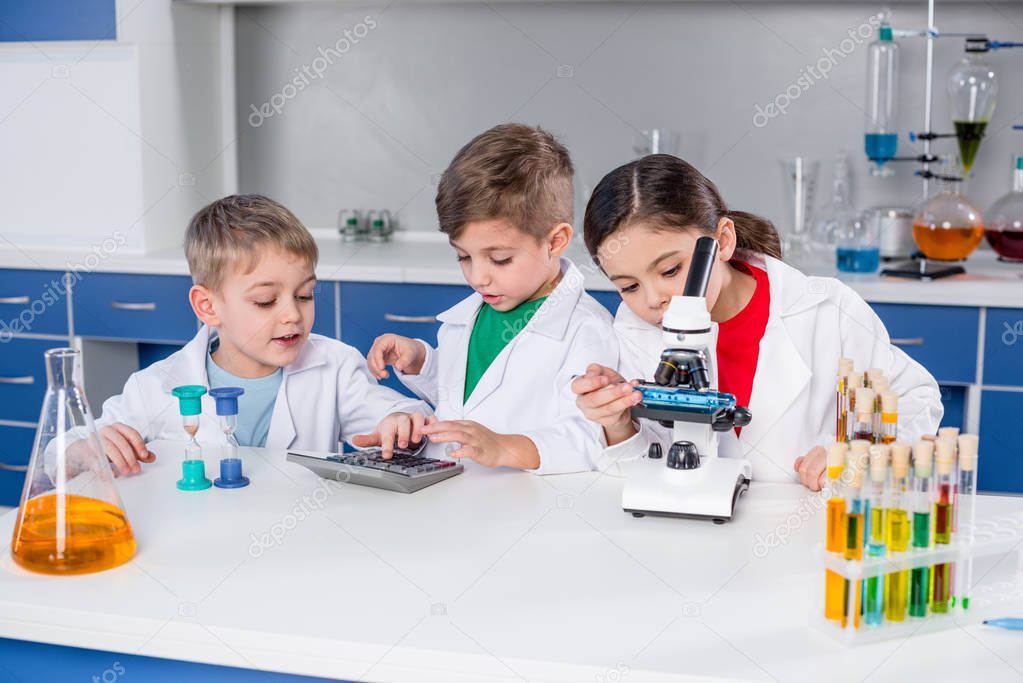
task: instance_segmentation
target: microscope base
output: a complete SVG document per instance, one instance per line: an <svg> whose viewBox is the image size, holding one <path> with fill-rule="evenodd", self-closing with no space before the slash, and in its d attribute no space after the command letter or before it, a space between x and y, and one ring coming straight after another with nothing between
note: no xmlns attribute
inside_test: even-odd
<svg viewBox="0 0 1023 683"><path fill-rule="evenodd" d="M685 518L708 519L720 524L731 519L738 499L748 488L751 477L751 465L747 460L735 458L703 457L699 469L677 470L665 467L663 460L647 460L630 471L624 485L622 503L623 510L639 517L647 515Z"/></svg>

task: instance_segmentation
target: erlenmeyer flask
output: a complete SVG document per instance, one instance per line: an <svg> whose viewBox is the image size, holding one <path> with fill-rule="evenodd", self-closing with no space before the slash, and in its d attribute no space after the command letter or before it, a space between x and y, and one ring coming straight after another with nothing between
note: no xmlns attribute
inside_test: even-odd
<svg viewBox="0 0 1023 683"><path fill-rule="evenodd" d="M135 554L136 544L132 530L114 485L110 466L103 451L81 383L80 351L68 348L47 350L45 357L48 384L12 540L12 557L23 568L42 573L61 575L82 574L108 569L127 562Z"/></svg>

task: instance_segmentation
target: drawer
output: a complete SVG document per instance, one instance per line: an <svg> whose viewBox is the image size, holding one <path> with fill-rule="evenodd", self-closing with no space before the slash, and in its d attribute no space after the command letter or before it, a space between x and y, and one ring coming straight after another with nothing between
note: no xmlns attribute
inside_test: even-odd
<svg viewBox="0 0 1023 683"><path fill-rule="evenodd" d="M28 464L30 457L36 431L34 428L26 427L0 426L0 462L5 465L24 466ZM19 505L25 474L19 471L10 471L0 468L0 506L9 506L13 507Z"/></svg>
<svg viewBox="0 0 1023 683"><path fill-rule="evenodd" d="M312 332L336 339L337 335L335 310L336 312L335 282L329 281L318 281L314 290L314 299L315 317Z"/></svg>
<svg viewBox="0 0 1023 683"><path fill-rule="evenodd" d="M72 287L75 334L82 337L185 343L194 337L198 328L198 322L188 301L188 293L192 283L191 278L185 276L144 275L109 273L88 273Z"/></svg>
<svg viewBox="0 0 1023 683"><path fill-rule="evenodd" d="M340 287L341 339L366 354L379 335L389 332L412 338L422 338L434 346L440 324L435 319L436 315L451 307L472 293L467 286L341 282ZM408 395L411 395L392 374L382 383Z"/></svg>
<svg viewBox="0 0 1023 683"><path fill-rule="evenodd" d="M941 422L941 427L956 427L961 430L965 429L966 421L967 387L961 386L939 386L942 403L944 410Z"/></svg>
<svg viewBox="0 0 1023 683"><path fill-rule="evenodd" d="M64 272L10 269L0 269L0 342L12 335L28 333L62 335L68 335L68 322L66 289L64 279Z"/></svg>
<svg viewBox="0 0 1023 683"><path fill-rule="evenodd" d="M620 294L616 291L591 290L587 292L606 308L607 308L613 317L616 313L622 301Z"/></svg>
<svg viewBox="0 0 1023 683"><path fill-rule="evenodd" d="M970 307L889 304L870 304L885 325L893 343L926 368L938 382L965 383L975 383L979 325L979 309Z"/></svg>
<svg viewBox="0 0 1023 683"><path fill-rule="evenodd" d="M15 338L5 344L0 344L0 419L36 422L39 417L47 384L44 359L44 354L47 350L63 346L59 341Z"/></svg>
<svg viewBox="0 0 1023 683"><path fill-rule="evenodd" d="M0 42L99 40L115 40L117 36L116 0L45 0L36 2L4 2L0 11Z"/></svg>
<svg viewBox="0 0 1023 683"><path fill-rule="evenodd" d="M980 448L978 468L978 490L985 492L1002 492L1023 494L1023 454L1019 448L1023 440L1023 422L1020 418L1023 413L1023 391L983 390L981 400L980 429Z"/></svg>
<svg viewBox="0 0 1023 683"><path fill-rule="evenodd" d="M1023 387L1023 309L989 308L986 314L984 352L983 384Z"/></svg>

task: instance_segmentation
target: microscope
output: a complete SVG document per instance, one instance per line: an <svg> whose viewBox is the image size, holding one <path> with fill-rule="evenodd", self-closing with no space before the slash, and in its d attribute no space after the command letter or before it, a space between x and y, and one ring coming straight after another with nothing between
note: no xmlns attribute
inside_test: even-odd
<svg viewBox="0 0 1023 683"><path fill-rule="evenodd" d="M631 411L632 417L652 419L672 430L672 441L664 458L662 443L652 443L646 455L628 474L623 489L622 507L636 517L651 515L708 519L720 524L732 518L737 500L748 488L751 477L751 465L746 459L718 457L719 432L748 425L752 416L746 407L738 406L733 395L713 390L715 353L713 346L712 325L705 296L710 274L717 255L717 242L708 235L698 238L682 295L673 297L661 323L665 345L652 382L642 382L637 388L644 397Z"/></svg>

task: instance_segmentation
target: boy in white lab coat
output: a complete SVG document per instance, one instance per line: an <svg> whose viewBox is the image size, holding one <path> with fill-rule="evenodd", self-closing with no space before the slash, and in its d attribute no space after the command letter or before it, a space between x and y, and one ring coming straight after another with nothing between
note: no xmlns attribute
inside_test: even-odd
<svg viewBox="0 0 1023 683"><path fill-rule="evenodd" d="M446 444L451 457L471 459L483 465L515 467L543 474L592 470L600 453L599 428L581 415L570 388L572 377L585 371L589 362L617 364L618 348L608 312L583 290L583 274L562 255L572 238L573 170L567 150L544 130L511 123L484 132L460 150L440 180L436 201L441 231L447 235L473 294L441 315L437 350L423 341L387 334L377 338L367 357L370 370L378 379L387 376L386 365L391 364L404 384L435 406L437 422L422 429L433 443Z"/></svg>
<svg viewBox="0 0 1023 683"><path fill-rule="evenodd" d="M140 464L155 459L145 444L153 439L185 439L173 388L180 385L237 386L246 390L239 400L237 437L240 445L334 451L342 439L361 447L379 445L386 451L420 441L430 407L379 385L365 370L365 359L357 350L336 340L310 333L314 319L313 293L318 249L311 235L289 210L268 198L257 195L235 195L215 201L195 214L186 233L185 249L194 284L189 293L190 304L204 325L190 343L169 357L130 376L122 393L106 401L96 422L107 456L121 475L140 472ZM211 397L203 396L199 440L224 441Z"/></svg>

